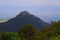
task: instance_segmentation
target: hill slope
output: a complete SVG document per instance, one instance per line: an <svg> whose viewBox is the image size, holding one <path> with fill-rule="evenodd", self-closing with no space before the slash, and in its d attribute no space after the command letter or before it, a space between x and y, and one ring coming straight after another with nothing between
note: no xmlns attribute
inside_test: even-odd
<svg viewBox="0 0 60 40"><path fill-rule="evenodd" d="M1 23L0 26L0 28L1 26L0 31L6 31L17 32L19 28L21 28L23 25L28 24L32 24L35 28L40 29L44 27L45 25L49 25L50 24L46 23L39 18L33 15L26 11L21 12L20 14L13 18L4 23Z"/></svg>

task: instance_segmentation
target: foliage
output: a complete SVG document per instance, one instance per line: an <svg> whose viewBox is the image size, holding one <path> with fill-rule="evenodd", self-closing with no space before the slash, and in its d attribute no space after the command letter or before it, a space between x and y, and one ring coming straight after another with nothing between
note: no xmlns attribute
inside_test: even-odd
<svg viewBox="0 0 60 40"><path fill-rule="evenodd" d="M57 36L55 40L60 40L60 35L58 36Z"/></svg>
<svg viewBox="0 0 60 40"><path fill-rule="evenodd" d="M51 22L51 26L46 26L42 29L41 30L37 30L33 27L34 26L29 24L22 26L24 27L20 28L18 33L14 32L0 32L0 40L60 40L60 20L57 22Z"/></svg>
<svg viewBox="0 0 60 40"><path fill-rule="evenodd" d="M56 37L54 36L49 39L51 40L56 40Z"/></svg>
<svg viewBox="0 0 60 40"><path fill-rule="evenodd" d="M30 25L26 25L22 28L19 30L19 33L20 37L24 38L30 40L28 39L33 40L55 40L59 38L56 36L60 35L60 21L56 22L51 22L51 26L49 27L50 26L45 26L43 29L39 30L34 29L34 27Z"/></svg>
<svg viewBox="0 0 60 40"><path fill-rule="evenodd" d="M28 24L29 25L24 25L24 27L20 29L18 34L20 35L22 39L24 38L28 40L32 40L32 38L34 35L36 31L33 27L32 25Z"/></svg>
<svg viewBox="0 0 60 40"><path fill-rule="evenodd" d="M0 40L20 40L20 38L17 33L7 32L0 32Z"/></svg>

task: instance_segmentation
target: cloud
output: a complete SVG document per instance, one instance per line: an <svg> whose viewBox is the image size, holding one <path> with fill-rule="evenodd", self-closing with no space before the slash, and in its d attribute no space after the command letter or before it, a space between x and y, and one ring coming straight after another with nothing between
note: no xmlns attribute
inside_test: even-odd
<svg viewBox="0 0 60 40"><path fill-rule="evenodd" d="M60 0L0 0L0 6L5 6L3 5L10 6L60 6Z"/></svg>

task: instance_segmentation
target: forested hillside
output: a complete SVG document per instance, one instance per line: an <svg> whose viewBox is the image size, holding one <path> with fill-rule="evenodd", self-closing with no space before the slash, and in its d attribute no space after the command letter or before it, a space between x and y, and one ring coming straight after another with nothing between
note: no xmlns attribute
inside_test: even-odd
<svg viewBox="0 0 60 40"><path fill-rule="evenodd" d="M43 29L39 30L37 30L36 27L35 29L33 25L27 24L23 26L23 27L19 29L19 32L0 32L0 40L60 40L60 20L57 22L51 22L51 26L50 27L46 25Z"/></svg>

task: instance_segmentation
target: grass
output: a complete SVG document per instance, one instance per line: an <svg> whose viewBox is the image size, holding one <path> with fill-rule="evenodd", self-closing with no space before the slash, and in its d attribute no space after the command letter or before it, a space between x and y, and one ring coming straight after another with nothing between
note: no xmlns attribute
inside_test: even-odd
<svg viewBox="0 0 60 40"><path fill-rule="evenodd" d="M60 35L58 36L57 36L55 40L60 40Z"/></svg>
<svg viewBox="0 0 60 40"><path fill-rule="evenodd" d="M55 40L57 38L55 37L51 37L50 40Z"/></svg>
<svg viewBox="0 0 60 40"><path fill-rule="evenodd" d="M60 35L59 35L55 37L51 37L50 40L60 40Z"/></svg>
<svg viewBox="0 0 60 40"><path fill-rule="evenodd" d="M0 32L0 40L20 40L20 39L19 35L15 32Z"/></svg>

